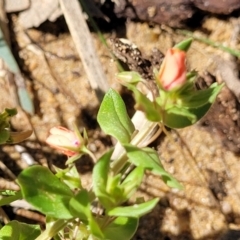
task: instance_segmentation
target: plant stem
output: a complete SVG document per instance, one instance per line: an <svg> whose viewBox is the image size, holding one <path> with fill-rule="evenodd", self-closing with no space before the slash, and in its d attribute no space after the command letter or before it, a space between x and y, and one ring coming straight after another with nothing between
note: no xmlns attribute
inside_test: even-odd
<svg viewBox="0 0 240 240"><path fill-rule="evenodd" d="M84 152L84 153L89 155L92 159L95 164L97 161L97 160L94 154L86 147L84 147L83 149L82 147L82 152Z"/></svg>
<svg viewBox="0 0 240 240"><path fill-rule="evenodd" d="M229 47L225 47L223 44L216 42L213 41L207 38L201 37L196 36L195 34L190 31L184 30L178 30L177 32L183 35L188 36L194 39L204 43L213 47L218 48L226 52L230 53L230 54L239 58L240 58L240 52L236 50Z"/></svg>
<svg viewBox="0 0 240 240"><path fill-rule="evenodd" d="M0 200L0 206L7 205L14 201L21 199L22 199L22 196L21 191L18 191L15 195L7 197L5 197L1 199Z"/></svg>

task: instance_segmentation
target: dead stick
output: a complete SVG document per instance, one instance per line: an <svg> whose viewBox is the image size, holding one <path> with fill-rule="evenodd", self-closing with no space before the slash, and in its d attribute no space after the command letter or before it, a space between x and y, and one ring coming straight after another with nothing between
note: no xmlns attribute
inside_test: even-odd
<svg viewBox="0 0 240 240"><path fill-rule="evenodd" d="M89 82L92 88L95 92L99 100L101 101L105 92L109 89L109 86L98 56L96 53L96 49L89 30L84 17L78 0L70 0L72 1L64 0L60 0L61 7L67 23L70 32L74 42L77 50L79 54L88 77Z"/></svg>

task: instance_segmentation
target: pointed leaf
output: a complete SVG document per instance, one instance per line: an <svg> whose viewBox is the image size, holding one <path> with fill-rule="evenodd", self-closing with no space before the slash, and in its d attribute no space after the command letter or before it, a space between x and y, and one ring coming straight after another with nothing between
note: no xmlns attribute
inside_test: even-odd
<svg viewBox="0 0 240 240"><path fill-rule="evenodd" d="M87 220L91 218L91 204L89 199L88 192L84 189L77 193L77 195L72 198L69 203L69 207L71 212L73 216L80 218L82 220Z"/></svg>
<svg viewBox="0 0 240 240"><path fill-rule="evenodd" d="M198 108L209 103L213 103L216 98L217 94L219 93L223 86L223 84L219 85L217 84L219 83L213 83L210 88L204 90L200 90L193 92L189 93L191 94L181 96L182 104L182 106L190 108Z"/></svg>
<svg viewBox="0 0 240 240"><path fill-rule="evenodd" d="M22 199L22 195L20 191L19 192L15 192L14 194L7 197L2 197L0 200L0 206L7 205L8 205L12 202L17 200Z"/></svg>
<svg viewBox="0 0 240 240"><path fill-rule="evenodd" d="M205 115L210 108L212 104L210 103L196 109L192 108L193 109L186 109L182 108L182 111L179 107L179 111L173 111L165 112L164 115L164 124L170 128L182 128L193 125L195 123Z"/></svg>
<svg viewBox="0 0 240 240"><path fill-rule="evenodd" d="M181 107L172 106L174 107L170 108L163 112L163 124L171 128L181 128L192 125L197 121L197 117L192 113L190 109L187 109L183 107L179 108Z"/></svg>
<svg viewBox="0 0 240 240"><path fill-rule="evenodd" d="M109 176L108 181L107 187L107 191L112 197L112 198L116 199L117 202L120 202L123 196L123 192L122 188L120 184L121 180L121 174L120 174L113 176Z"/></svg>
<svg viewBox="0 0 240 240"><path fill-rule="evenodd" d="M134 92L134 96L136 103L135 107L136 109L144 112L148 120L155 122L159 122L161 119L161 110L157 104L149 100L145 95L135 88L129 85L128 88Z"/></svg>
<svg viewBox="0 0 240 240"><path fill-rule="evenodd" d="M37 225L27 224L18 222L14 220L10 222L2 228L1 227L0 234L0 239L7 240L24 240L35 239L40 235L41 231L39 226Z"/></svg>
<svg viewBox="0 0 240 240"><path fill-rule="evenodd" d="M99 200L104 207L107 208L111 206L114 202L114 201L108 193L106 188L107 188L108 177L109 171L110 160L113 150L110 150L110 151L106 153L99 159L94 167L93 172L93 190L95 194L99 199Z"/></svg>
<svg viewBox="0 0 240 240"><path fill-rule="evenodd" d="M125 196L125 200L128 200L136 190L137 190L141 183L144 176L144 168L140 167L136 167L126 178L123 182L121 186L123 188Z"/></svg>
<svg viewBox="0 0 240 240"><path fill-rule="evenodd" d="M55 218L66 219L72 218L72 216L68 209L68 205L70 200L73 196L73 194L68 186L62 182L48 169L44 167L40 166L32 166L22 171L18 177L17 181L20 185L23 198L33 206L37 210L47 215Z"/></svg>
<svg viewBox="0 0 240 240"><path fill-rule="evenodd" d="M110 216L114 216L131 217L135 217L137 218L142 216L152 211L152 210L157 204L159 200L159 198L156 198L149 201L139 204L134 204L133 206L121 207L117 207L111 210L107 213Z"/></svg>
<svg viewBox="0 0 240 240"><path fill-rule="evenodd" d="M102 231L95 219L92 217L89 221L89 225L91 233L96 237L102 239L104 239L104 236Z"/></svg>
<svg viewBox="0 0 240 240"><path fill-rule="evenodd" d="M117 92L112 89L110 89L105 96L101 104L98 114L97 119L102 129L105 133L110 135L114 137L119 141L122 143L126 143L130 142L131 138L131 136L134 130L134 126L129 117L127 113L125 105L121 97Z"/></svg>
<svg viewBox="0 0 240 240"><path fill-rule="evenodd" d="M78 218L82 221L89 225L91 233L95 236L98 237L102 238L103 236L103 234L98 224L92 215L91 209L91 205L89 196L87 191L85 190L81 190L78 194L71 199L69 204L72 215Z"/></svg>
<svg viewBox="0 0 240 240"><path fill-rule="evenodd" d="M0 130L0 144L5 144L8 140L10 137L10 131L7 129L4 129Z"/></svg>
<svg viewBox="0 0 240 240"><path fill-rule="evenodd" d="M129 161L135 165L149 170L156 174L161 176L164 182L170 187L182 189L182 188L181 184L168 173L165 171L161 163L160 164L160 160L156 151L150 148L143 148L141 149L136 147L132 145L124 145L125 150L126 150Z"/></svg>
<svg viewBox="0 0 240 240"><path fill-rule="evenodd" d="M109 224L105 230L104 228L104 239L124 240L128 240L132 239L133 236L137 229L138 225L138 218L133 218L121 217L117 217L110 225Z"/></svg>
<svg viewBox="0 0 240 240"><path fill-rule="evenodd" d="M187 39L183 41L182 41L174 46L174 48L175 48L179 49L183 51L187 51L190 47L193 39L192 38L188 38L190 39Z"/></svg>

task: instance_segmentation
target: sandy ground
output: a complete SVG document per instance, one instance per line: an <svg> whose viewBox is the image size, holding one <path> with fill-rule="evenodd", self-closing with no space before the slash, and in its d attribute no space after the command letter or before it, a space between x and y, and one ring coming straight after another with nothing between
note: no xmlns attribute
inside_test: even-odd
<svg viewBox="0 0 240 240"><path fill-rule="evenodd" d="M155 240L226 239L232 240L240 238L240 164L239 157L228 149L223 143L222 139L215 132L198 124L181 130L169 132L173 140L162 136L151 146L157 149L164 167L184 185L184 191L172 190L165 186L159 178L151 174L147 174L139 192L135 196L143 196L147 199L158 196L161 200L154 211L141 219L139 229L133 239ZM24 32L18 27L17 18L13 17L13 23L15 38L13 49L18 52L21 67L36 108L36 112L30 119L36 134L23 144L36 161L46 165L48 159L59 165L63 164L64 158L48 148L44 142L51 127L61 125L72 128L72 122L76 121L80 129L86 128L89 133L89 141L91 150L99 157L111 144L111 139L101 132L96 121L96 116L99 104L95 95L90 87L84 70L69 33L64 31L55 35L51 33L52 29L45 31L34 29ZM125 28L125 37L135 43L144 54L149 55L154 46L164 52L185 37L164 26L150 26L145 23L136 23L129 21L121 28ZM188 55L188 62L189 68L197 70L201 74L207 71L218 77L215 58L226 59L230 57L221 51L201 43L194 41ZM211 39L230 45L235 26L233 19L221 20L213 17L205 20L201 28L207 30ZM92 35L105 72L109 83L113 88L120 89L115 77L117 68L108 51L100 42L94 32ZM20 154L14 151L14 146L3 146L0 153L1 159L16 175L27 166ZM79 163L83 178L86 183L90 182L92 166L86 158ZM21 112L15 123L16 128L24 128L28 121ZM8 181L4 184L10 184L12 179L1 166L0 178ZM116 30L104 35L107 39L120 34ZM0 83L2 87L8 88L3 79ZM239 49L239 42L234 46ZM42 50L37 50L36 45ZM9 105L13 104L9 99Z"/></svg>

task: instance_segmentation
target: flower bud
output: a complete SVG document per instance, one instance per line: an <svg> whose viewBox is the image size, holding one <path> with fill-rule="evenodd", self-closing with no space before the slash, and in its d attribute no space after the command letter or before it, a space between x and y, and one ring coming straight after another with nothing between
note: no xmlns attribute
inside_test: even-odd
<svg viewBox="0 0 240 240"><path fill-rule="evenodd" d="M129 84L127 83L133 84L137 84L139 82L143 81L143 80L140 74L136 72L132 71L123 71L125 72L121 72L117 74L117 78L121 84Z"/></svg>
<svg viewBox="0 0 240 240"><path fill-rule="evenodd" d="M72 156L77 154L80 152L81 142L80 140L74 132L67 129L63 127L59 126L60 127L54 127L50 129L50 134L48 138L46 139L46 143L50 145L52 147L56 149L61 151L64 154L68 156Z"/></svg>
<svg viewBox="0 0 240 240"><path fill-rule="evenodd" d="M162 64L159 72L157 78L160 85L162 89L166 91L170 91L174 89L174 90L182 86L186 81L186 63L185 65L186 54L185 52L176 48L172 48L167 51L165 58Z"/></svg>

